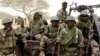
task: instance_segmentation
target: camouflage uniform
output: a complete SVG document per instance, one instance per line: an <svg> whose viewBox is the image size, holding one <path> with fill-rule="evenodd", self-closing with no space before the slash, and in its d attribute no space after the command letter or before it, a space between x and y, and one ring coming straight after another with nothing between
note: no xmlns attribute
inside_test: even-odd
<svg viewBox="0 0 100 56"><path fill-rule="evenodd" d="M8 17L3 19L2 22L5 27L8 27L7 29L6 28L4 28L0 30L0 54L4 55L4 56L10 56L10 55L14 55L15 47L16 46L16 37L15 37L15 33L17 32L11 27L11 24L12 24L12 18L10 18ZM9 25L7 26L7 24ZM9 23L9 24L8 23Z"/></svg>
<svg viewBox="0 0 100 56"><path fill-rule="evenodd" d="M32 34L31 32L33 40L33 41L37 41L40 42L40 46L39 44L38 49L34 49L33 52L35 51L36 56L40 56L38 55L42 56L41 55L45 56L44 51L44 44L46 39L48 39L43 35L43 33L44 35L43 30L45 30L46 25L45 27L42 17L42 12L39 11L35 13L33 20L30 25L32 26L30 26L31 28ZM37 17L39 18L36 18ZM37 44L36 43L36 45L37 45Z"/></svg>
<svg viewBox="0 0 100 56"><path fill-rule="evenodd" d="M87 21L82 20L85 19L80 17L84 17L85 14L85 17L88 17L88 12L89 11L85 10L83 11L82 11L80 15L82 16L79 16L79 23L78 21L77 26L82 32L84 37L87 38L89 37L86 35L89 35L89 33L92 28L92 24L89 19L89 17L87 20Z"/></svg>
<svg viewBox="0 0 100 56"><path fill-rule="evenodd" d="M90 21L86 22L79 21L77 25L77 26L82 32L84 37L87 38L88 38L87 36L89 33L90 28L91 30L92 24ZM85 31L86 35L84 33Z"/></svg>
<svg viewBox="0 0 100 56"><path fill-rule="evenodd" d="M26 39L29 35L29 34L26 27L18 27L16 30L16 35L19 35L17 37L17 41L16 46L17 44L16 51L16 56L23 56L24 55L24 51L25 47L24 49L25 45L24 46ZM25 55L27 54L26 52Z"/></svg>
<svg viewBox="0 0 100 56"><path fill-rule="evenodd" d="M92 52L92 56L98 56L99 54L99 45L93 38L91 41Z"/></svg>
<svg viewBox="0 0 100 56"><path fill-rule="evenodd" d="M94 25L90 22L89 18L88 18L89 16L88 16L88 11L86 10L81 11L81 13L79 18L79 22L77 23L77 27L82 31L82 34L83 34L85 41L84 45L85 44L84 51L85 51L85 55L91 55L91 46L88 46L88 40L90 40L89 36L90 36L90 33L91 33L93 27L92 26ZM88 48L88 51L87 51L87 48ZM87 53L89 53L87 54ZM85 19L85 20L84 20ZM89 48L88 47L89 47Z"/></svg>
<svg viewBox="0 0 100 56"><path fill-rule="evenodd" d="M13 29L9 32L6 34L6 31L3 29L0 30L0 33L1 35L0 36L2 37L0 39L5 41L3 43L0 43L0 52L1 54L6 55L6 54L3 53L8 53L11 52L10 54L14 54L15 46L16 46L16 37L15 37L15 30ZM12 52L11 51L12 51ZM9 55L9 54L8 55Z"/></svg>
<svg viewBox="0 0 100 56"><path fill-rule="evenodd" d="M60 30L59 27L59 20L57 16L52 16L51 21L52 24L48 26L48 32L47 33L48 37L51 41L51 43L46 42L48 43L47 44L46 48L47 46L46 51L46 55L49 56L53 56L51 55L56 56L57 55L57 51L56 53L57 48L57 44L56 41L57 43L58 31ZM57 25L57 27L54 26ZM54 24L53 25L53 23L54 23Z"/></svg>
<svg viewBox="0 0 100 56"><path fill-rule="evenodd" d="M61 21L65 21L67 17L68 14L66 10L65 12L63 9L59 9L61 10L58 10L57 15Z"/></svg>
<svg viewBox="0 0 100 56"><path fill-rule="evenodd" d="M60 25L62 28L65 27L66 27L65 21L67 17L68 14L67 11L62 10L64 9L59 9L61 10L58 10L57 15L59 18L61 22Z"/></svg>
<svg viewBox="0 0 100 56"><path fill-rule="evenodd" d="M41 27L43 24L43 20L41 19L39 20L33 20L32 24L32 28L35 34L39 33L39 31Z"/></svg>
<svg viewBox="0 0 100 56"><path fill-rule="evenodd" d="M96 35L93 35L93 39L91 41L92 52L92 56L98 56L99 54L99 36L97 28L98 28L96 24L98 23L98 17L96 14L91 14L93 15L90 15L92 20L91 20L93 24L93 33ZM95 21L93 21L94 19ZM96 19L97 19L97 20L96 20Z"/></svg>
<svg viewBox="0 0 100 56"><path fill-rule="evenodd" d="M23 41L27 39L25 38L28 37L29 33L27 30L27 27L18 27L16 30L16 34L22 34L22 39Z"/></svg>
<svg viewBox="0 0 100 56"><path fill-rule="evenodd" d="M61 45L61 56L78 56L78 48L82 48L84 46L83 41L84 41L82 33L74 24L73 26L70 30L69 27L68 29L69 25L68 23L68 27L64 28L60 31L59 37L59 41ZM70 21L69 22L71 21L76 22L74 17L72 16L68 16L66 20L66 22Z"/></svg>
<svg viewBox="0 0 100 56"><path fill-rule="evenodd" d="M84 46L83 43L83 38L81 37L83 37L82 33L78 28L74 27L73 28L69 30L68 28L62 29L60 35L61 40L60 38L61 48L61 55L64 56L78 56L78 47L83 47Z"/></svg>

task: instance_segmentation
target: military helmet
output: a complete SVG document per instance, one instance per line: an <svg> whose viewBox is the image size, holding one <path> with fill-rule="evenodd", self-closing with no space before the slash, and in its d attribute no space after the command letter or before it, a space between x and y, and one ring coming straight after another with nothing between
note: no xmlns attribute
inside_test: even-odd
<svg viewBox="0 0 100 56"><path fill-rule="evenodd" d="M80 14L83 15L88 15L89 13L89 11L87 10L83 10L83 12L82 10Z"/></svg>
<svg viewBox="0 0 100 56"><path fill-rule="evenodd" d="M8 18L3 18L2 21L3 24L12 22L12 18L10 18L6 17Z"/></svg>
<svg viewBox="0 0 100 56"><path fill-rule="evenodd" d="M52 16L51 19L51 21L59 21L59 18L56 16Z"/></svg>
<svg viewBox="0 0 100 56"><path fill-rule="evenodd" d="M72 20L70 21L75 21L76 22L74 17L72 16L67 16L66 21L66 22Z"/></svg>
<svg viewBox="0 0 100 56"><path fill-rule="evenodd" d="M15 19L15 21L16 23L20 24L25 21L24 20L24 19L19 16Z"/></svg>
<svg viewBox="0 0 100 56"><path fill-rule="evenodd" d="M51 18L51 22L59 22L59 18L56 16L52 16Z"/></svg>

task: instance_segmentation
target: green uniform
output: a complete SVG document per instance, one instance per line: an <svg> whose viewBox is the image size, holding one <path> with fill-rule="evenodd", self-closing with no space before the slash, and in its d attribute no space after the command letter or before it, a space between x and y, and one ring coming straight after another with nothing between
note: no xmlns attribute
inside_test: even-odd
<svg viewBox="0 0 100 56"><path fill-rule="evenodd" d="M92 23L90 21L86 22L79 21L77 25L77 26L81 31L83 27L84 28L90 29L92 25Z"/></svg>
<svg viewBox="0 0 100 56"><path fill-rule="evenodd" d="M57 35L58 37L58 33L59 27L54 27L51 25L49 25L48 28L48 33L47 34L49 35L49 39L52 39L50 40L54 42L50 43L47 43L46 54L48 56L48 55L52 55L56 56L57 52L56 53L57 47L56 41L58 40Z"/></svg>
<svg viewBox="0 0 100 56"><path fill-rule="evenodd" d="M68 15L67 11L62 10L64 9L59 9L61 10L58 10L57 15L61 21L65 21L67 17L67 13Z"/></svg>
<svg viewBox="0 0 100 56"><path fill-rule="evenodd" d="M87 38L88 38L88 36L89 32L92 27L92 23L89 21L87 22L79 21L77 25L77 26L82 32L84 37Z"/></svg>
<svg viewBox="0 0 100 56"><path fill-rule="evenodd" d="M58 31L58 27L52 27L52 26L51 24L48 28L48 33L51 39L56 39L57 37Z"/></svg>
<svg viewBox="0 0 100 56"><path fill-rule="evenodd" d="M44 49L43 46L44 48L44 43L45 39L46 39L48 38L43 35L39 33L41 28L45 28L44 23L42 18L35 20L32 21L32 28L35 35L36 33L35 38L40 41L40 46L39 51L40 51L39 55L42 56L40 55L44 55L45 51L44 53ZM38 54L37 53L37 55L38 55Z"/></svg>
<svg viewBox="0 0 100 56"><path fill-rule="evenodd" d="M40 28L43 24L43 20L41 19L39 20L33 20L32 24L32 28L35 34L39 33Z"/></svg>
<svg viewBox="0 0 100 56"><path fill-rule="evenodd" d="M78 47L83 47L84 46L83 43L83 37L81 32L78 28L74 27L72 29L64 28L61 30L59 35L61 47L61 55L64 56L78 56Z"/></svg>
<svg viewBox="0 0 100 56"><path fill-rule="evenodd" d="M6 31L3 29L0 30L0 33L1 35L0 35L0 39L2 41L3 40L4 41L3 43L0 43L0 54L6 55L4 53L8 54L7 53L10 53L11 54L14 53L14 49L16 45L16 40L17 38L15 37L15 30L13 29L7 33L6 33ZM12 52L11 51L12 51ZM11 53L10 52L11 52Z"/></svg>
<svg viewBox="0 0 100 56"><path fill-rule="evenodd" d="M26 27L21 28L23 27L18 27L16 30L16 34L22 34L23 38L22 36L23 40L27 39L25 38L28 37L29 34Z"/></svg>

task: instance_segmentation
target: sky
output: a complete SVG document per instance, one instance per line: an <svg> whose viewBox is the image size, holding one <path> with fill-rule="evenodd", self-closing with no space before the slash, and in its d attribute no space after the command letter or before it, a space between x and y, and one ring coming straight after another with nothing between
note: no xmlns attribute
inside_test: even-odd
<svg viewBox="0 0 100 56"><path fill-rule="evenodd" d="M69 5L73 2L77 3L79 5L84 5L82 4L87 5L91 5L100 4L100 0L47 0L47 1L49 5L49 7L47 11L51 14L49 15L52 16L56 15L57 11L61 8L61 4L63 1L67 1L68 3L68 7L67 11L69 11ZM18 12L10 8L0 7L0 11L2 11L10 14L14 16L20 16L25 17L23 13ZM95 9L95 13L99 16L100 16L100 10L99 12L100 8L97 9ZM74 12L72 12L73 17L74 16L76 16L80 13Z"/></svg>
<svg viewBox="0 0 100 56"><path fill-rule="evenodd" d="M68 7L67 11L69 11L69 5L73 4L71 3L73 2L78 4L79 5L93 5L100 4L100 0L46 0L48 1L50 5L49 10L49 14L50 12L51 16L56 15L57 11L61 8L61 4L63 1L67 1L68 3ZM100 10L99 12L100 9L100 8L98 9L95 9L95 13L99 16L100 16L99 13L100 15ZM80 13L74 12L72 12L73 17L74 16L76 16Z"/></svg>

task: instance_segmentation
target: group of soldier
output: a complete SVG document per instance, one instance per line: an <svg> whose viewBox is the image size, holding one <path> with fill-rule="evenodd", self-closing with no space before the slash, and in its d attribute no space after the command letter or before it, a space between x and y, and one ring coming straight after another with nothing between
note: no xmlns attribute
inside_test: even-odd
<svg viewBox="0 0 100 56"><path fill-rule="evenodd" d="M4 28L0 30L0 55L3 56L35 56L98 56L99 50L99 46L98 41L94 40L93 37L93 22L89 19L90 17L88 12L86 11L88 10L81 11L81 12L78 18L78 22L77 23L75 17L68 15L67 11L66 10L67 6L67 2L63 2L62 4L62 8L57 12L57 16L52 16L51 19L51 24L49 25L46 20L42 18L43 14L41 11L36 11L33 17L33 21L31 22L30 23L29 27L25 27L23 18L19 17L16 20L17 24L21 26L16 29L13 29L12 24L13 22L11 18L6 18L2 19L2 23L4 26Z"/></svg>

